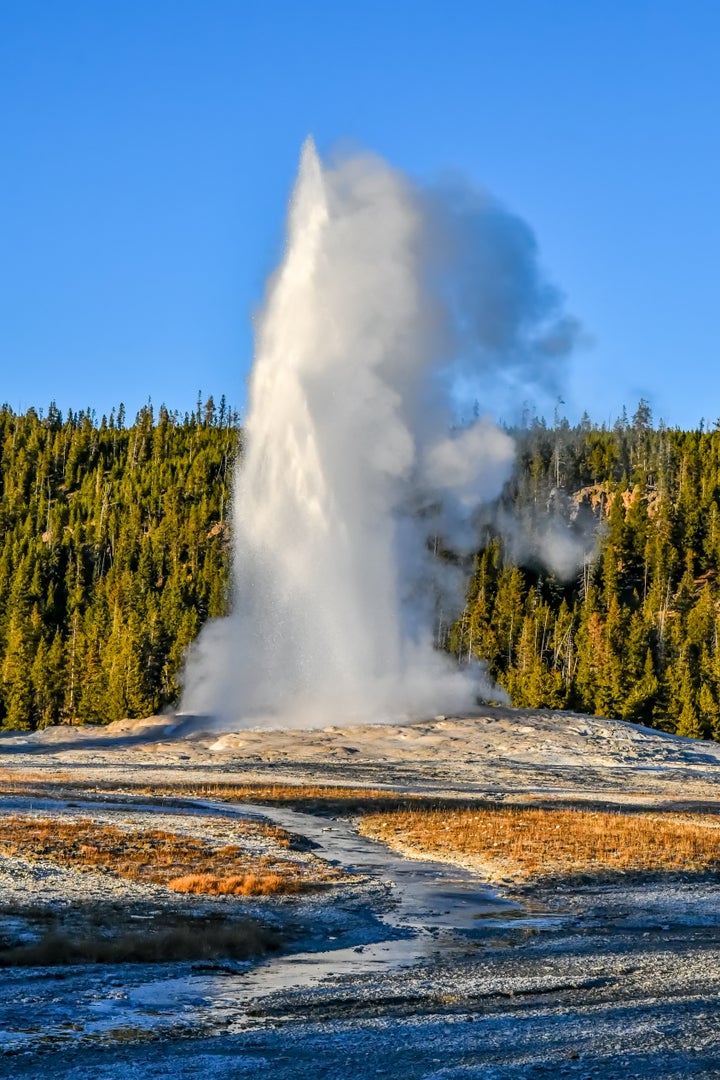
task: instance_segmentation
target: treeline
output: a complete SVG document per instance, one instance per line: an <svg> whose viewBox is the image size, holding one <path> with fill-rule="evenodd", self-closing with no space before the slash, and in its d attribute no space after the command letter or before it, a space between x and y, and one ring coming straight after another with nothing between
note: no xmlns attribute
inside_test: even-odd
<svg viewBox="0 0 720 1080"><path fill-rule="evenodd" d="M107 722L128 716L149 715L177 698L181 657L205 618L225 612L229 554L226 522L238 436L238 419L222 399L218 408L211 398L183 416L147 405L128 427L123 406L98 422L89 410L63 416L53 404L44 416L31 409L19 416L6 406L0 409L0 724L7 728L34 728L60 722Z"/></svg>
<svg viewBox="0 0 720 1080"><path fill-rule="evenodd" d="M612 428L537 421L517 432L519 465L497 512L479 522L479 546L464 612L443 639L462 664L482 659L517 706L571 709L632 720L686 735L720 738L720 431L681 431L655 427L645 401L630 419L624 417ZM148 406L127 426L123 408L99 420L88 410L62 416L54 405L45 414L0 408L0 726L30 729L60 722L107 722L127 716L146 716L176 701L183 654L206 618L226 612L230 556L228 518L234 462L240 440L237 414L209 399L184 416ZM545 566L565 562L566 572L553 574ZM531 541L543 535L545 552Z"/></svg>
<svg viewBox="0 0 720 1080"><path fill-rule="evenodd" d="M462 661L481 657L517 706L565 708L638 722L682 735L720 739L720 431L654 429L647 402L641 401L632 419L623 418L610 430L593 426L587 418L575 428L562 421L550 428L539 422L516 434L521 445L518 471L505 497L516 517L540 524L555 517L557 538L574 541L578 568L567 581L546 573L537 559L512 560L508 541L487 525L463 615L450 634L450 646Z"/></svg>

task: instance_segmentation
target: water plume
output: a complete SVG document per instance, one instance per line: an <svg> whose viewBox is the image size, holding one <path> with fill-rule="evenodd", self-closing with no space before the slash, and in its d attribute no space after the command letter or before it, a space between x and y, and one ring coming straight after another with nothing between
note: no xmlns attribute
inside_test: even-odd
<svg viewBox="0 0 720 1080"><path fill-rule="evenodd" d="M479 506L496 498L512 471L515 453L512 438L477 407L473 423L458 425L459 409L469 394L486 404L499 391L524 401L530 384L552 382L573 341L573 325L563 314L559 295L542 280L532 231L492 198L457 183L426 191L376 157L357 155L323 166L310 139L304 146L290 208L284 259L271 280L258 322L243 451L235 481L233 591L230 616L206 625L188 658L182 711L212 715L222 727L325 724L454 711L473 705L482 679L481 669L459 669L452 659L435 648L438 619L448 619L462 601L461 553L471 553L477 541L472 519Z"/></svg>

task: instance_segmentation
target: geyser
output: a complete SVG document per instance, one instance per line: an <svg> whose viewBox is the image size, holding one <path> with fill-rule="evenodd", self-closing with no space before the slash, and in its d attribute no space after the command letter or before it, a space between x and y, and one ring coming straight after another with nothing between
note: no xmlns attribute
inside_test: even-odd
<svg viewBox="0 0 720 1080"><path fill-rule="evenodd" d="M509 435L471 405L503 388L524 397L528 382L548 380L572 345L573 323L562 316L558 295L541 280L532 232L491 198L456 183L441 190L424 190L377 158L361 155L323 166L310 139L304 147L290 209L285 255L270 283L256 329L256 350L234 500L233 593L230 616L206 626L188 658L182 711L214 716L222 727L341 723L458 710L474 703L481 670L459 669L453 659L435 648L435 626L462 602L462 574L452 560L437 558L437 551L470 552L477 543L471 521L479 506L496 498L512 469L515 449ZM461 401L470 395L472 423L460 423Z"/></svg>

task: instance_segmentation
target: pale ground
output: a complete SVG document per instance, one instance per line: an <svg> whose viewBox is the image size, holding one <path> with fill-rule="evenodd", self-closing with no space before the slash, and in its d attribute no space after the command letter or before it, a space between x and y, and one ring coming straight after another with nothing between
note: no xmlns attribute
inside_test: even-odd
<svg viewBox="0 0 720 1080"><path fill-rule="evenodd" d="M89 779L122 776L168 778L181 773L185 779L229 779L287 780L299 779L358 785L364 782L401 789L496 793L606 791L614 796L645 794L673 797L716 797L720 744L684 739L623 722L574 715L492 707L471 718L442 717L398 725L386 724L304 730L264 730L233 733L205 732L201 719L156 717L141 721L122 721L103 728L61 727L27 735L0 736L0 766L36 771L59 770Z"/></svg>
<svg viewBox="0 0 720 1080"><path fill-rule="evenodd" d="M179 898L166 890L18 859L0 861L1 937L29 933L27 924L12 922L12 907L28 901L51 912L104 902L142 919L147 911L181 910L200 919L220 910L257 914L290 935L286 955L249 969L249 964L190 964L5 970L0 1010L0 1076L64 1078L189 1077L355 1078L371 1075L428 1080L566 1075L580 1077L720 1077L720 885L715 878L686 876L527 890L500 897L463 869L411 862L355 835L352 824L274 808L220 806L206 801L122 797L122 787L132 782L311 782L371 786L419 793L657 807L720 810L720 745L676 738L618 722L561 714L490 708L475 716L400 724L299 731L204 732L201 719L160 717L98 729L58 728L33 735L0 735L0 778L32 777L33 792L1 799L1 812L90 816L222 836L233 833L228 813L264 814L315 844L314 853L349 870L348 882L327 894L279 899ZM73 790L73 781L112 783L120 793L111 797Z"/></svg>

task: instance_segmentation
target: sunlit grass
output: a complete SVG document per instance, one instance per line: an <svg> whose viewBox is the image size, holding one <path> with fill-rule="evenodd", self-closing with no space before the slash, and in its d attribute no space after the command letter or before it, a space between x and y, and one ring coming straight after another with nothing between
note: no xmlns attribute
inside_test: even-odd
<svg viewBox="0 0 720 1080"><path fill-rule="evenodd" d="M300 883L295 881L297 888L291 890L289 881L278 873L249 873L238 875L223 876L207 873L196 873L173 879L168 884L173 891L196 894L244 896L271 895L291 891L298 891Z"/></svg>
<svg viewBox="0 0 720 1080"><path fill-rule="evenodd" d="M301 861L250 853L237 844L214 844L204 839L159 829L124 828L87 819L40 818L30 815L16 814L4 819L0 839L0 854L35 860L45 860L79 871L103 871L131 881L165 886L175 891L221 895L254 896L300 892L341 880L341 872L313 856ZM244 822L236 825L247 837L288 847L291 839L280 829L260 823Z"/></svg>
<svg viewBox="0 0 720 1080"><path fill-rule="evenodd" d="M361 810L367 805L389 800L394 804L413 800L414 796L404 796L382 789L367 787L348 787L337 785L277 783L255 783L237 784L229 782L211 783L181 782L177 785L156 784L134 787L133 794L144 794L155 797L183 797L232 802L251 802L284 805L309 811L316 810L330 811L335 808L346 811Z"/></svg>
<svg viewBox="0 0 720 1080"><path fill-rule="evenodd" d="M360 832L408 854L455 862L475 868L490 880L526 881L578 875L604 876L630 872L694 872L720 869L720 823L715 815L666 817L650 813L615 813L576 809L544 809L515 806L480 806L460 809L402 809L393 813L367 814L360 819Z"/></svg>
<svg viewBox="0 0 720 1080"><path fill-rule="evenodd" d="M368 787L355 787L336 785L250 782L242 784L224 781L218 782L197 782L180 780L176 783L160 782L147 783L127 781L90 781L77 779L66 773L49 773L22 771L0 770L0 794L29 797L62 793L68 790L79 793L125 794L142 795L152 798L187 798L234 802L255 802L311 808L332 808L333 804L344 807L382 800L414 800L416 796L402 796L384 789Z"/></svg>
<svg viewBox="0 0 720 1080"><path fill-rule="evenodd" d="M45 795L70 783L77 792L141 796L156 799L192 799L233 803L253 802L289 806L306 811L359 819L360 833L380 840L407 855L453 862L472 868L488 880L525 881L576 875L602 877L631 872L696 872L720 869L720 816L710 804L704 813L677 813L670 804L608 812L593 805L569 807L559 802L556 807L540 807L448 796L444 798L404 794L380 788L322 784L203 782L157 783L71 782L65 773L46 777L12 774L0 775L0 789L17 795L23 783ZM187 863L172 876L163 873L162 883L178 891L242 896L290 892L307 887L307 879L282 869L242 860L221 870L217 864ZM333 877L329 867L319 878L323 882ZM276 829L276 841L283 844L283 830ZM247 828L275 828L247 822ZM634 793L627 792L621 798L628 803Z"/></svg>

